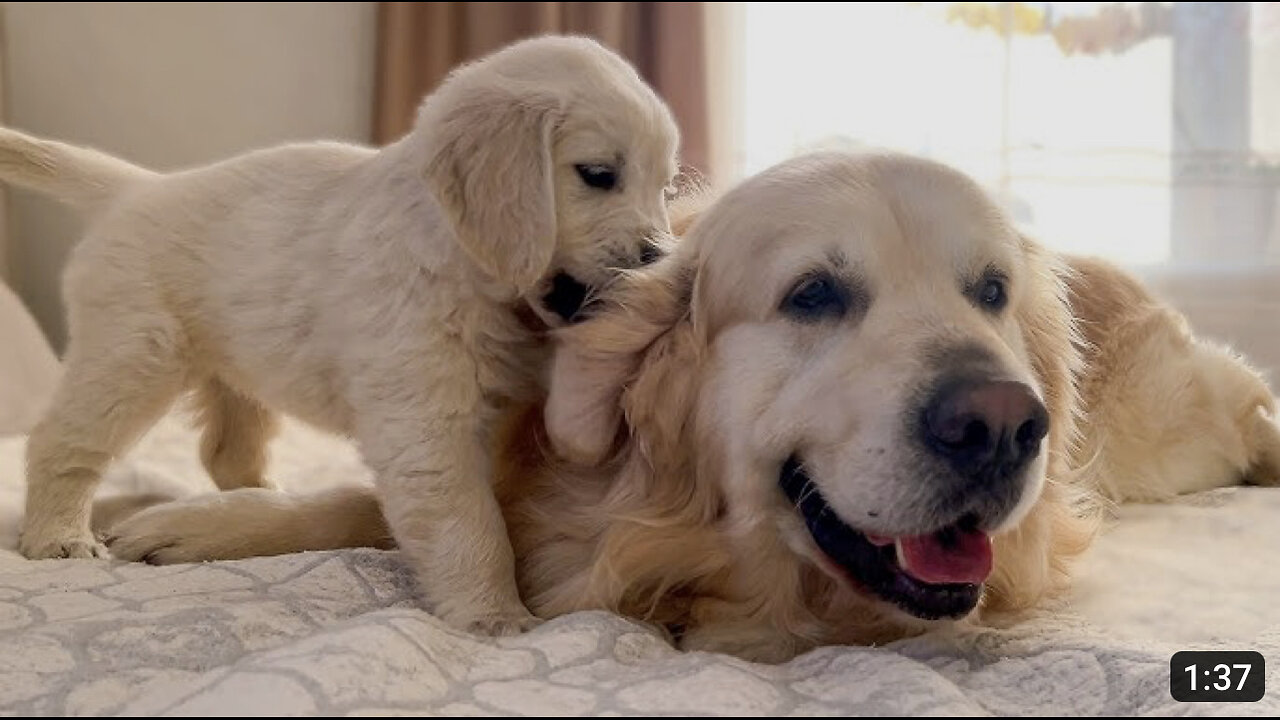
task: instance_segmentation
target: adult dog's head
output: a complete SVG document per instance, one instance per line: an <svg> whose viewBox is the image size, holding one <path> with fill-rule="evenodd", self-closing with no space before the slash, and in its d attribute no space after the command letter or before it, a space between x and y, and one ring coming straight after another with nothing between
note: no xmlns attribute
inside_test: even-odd
<svg viewBox="0 0 1280 720"><path fill-rule="evenodd" d="M464 251L484 272L528 299L543 318L557 324L574 316L589 290L609 283L617 269L647 264L663 253L668 231L665 196L675 174L678 132L668 109L625 60L589 39L572 37L545 37L520 42L456 71L422 104L415 131L424 140L427 184L448 215Z"/></svg>
<svg viewBox="0 0 1280 720"><path fill-rule="evenodd" d="M681 501L704 505L734 549L740 591L791 598L828 623L833 597L853 590L918 619L959 618L976 608L994 565L1015 563L1030 547L1002 538L1007 558L993 557L992 537L1017 527L1041 494L1051 456L1062 454L1072 429L1074 350L1071 319L1053 257L1018 234L973 181L941 165L903 156L818 154L786 162L738 186L703 214L677 252L603 315L571 330L556 358L546 421L556 449L579 462L593 463L619 447L668 473L676 456L696 470L694 480L657 477L654 485L687 483ZM798 568L818 569L838 590L816 592ZM632 438L618 445L617 423L625 416ZM1046 553L1029 561L1047 576L1051 559Z"/></svg>

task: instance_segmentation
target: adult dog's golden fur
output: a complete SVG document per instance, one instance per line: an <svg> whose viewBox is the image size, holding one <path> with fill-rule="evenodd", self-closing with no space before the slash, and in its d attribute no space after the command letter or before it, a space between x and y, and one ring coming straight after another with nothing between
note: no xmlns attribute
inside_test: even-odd
<svg viewBox="0 0 1280 720"><path fill-rule="evenodd" d="M1080 392L1090 420L1083 428L1079 454L1082 461L1099 466L1091 471L1102 494L1114 500L1161 500L1178 493L1220 486L1222 478L1235 476L1254 484L1275 484L1280 474L1280 448L1274 423L1275 399L1265 381L1228 347L1195 339L1184 317L1151 296L1134 278L1097 259L1070 258L1074 274L1068 276L1071 306L1078 316L1088 370L1080 379Z"/></svg>
<svg viewBox="0 0 1280 720"><path fill-rule="evenodd" d="M818 549L794 506L779 489L779 468L789 455L804 454L804 469L843 519L867 532L897 536L936 519L926 513L941 477L912 435L920 390L974 354L993 376L1013 378L1031 388L1048 411L1050 430L1002 503L981 520L995 535L995 563L973 621L1034 605L1066 586L1072 558L1089 545L1106 499L1146 498L1241 480L1275 484L1280 443L1267 386L1240 358L1191 338L1184 321L1124 273L1100 261L1058 256L1017 232L970 180L940 165L906 157L829 154L791 160L741 185L702 213L673 256L621 283L590 320L560 331L548 405L511 414L502 435L499 495L515 547L521 596L540 617L602 607L670 627L681 645L777 662L819 644L879 642L919 631L929 625L863 593ZM372 493L358 488L301 497L254 488L151 507L114 525L111 543L156 562L182 562L388 542ZM800 320L787 312L789 292L817 267L863 294L843 315ZM1007 305L985 307L971 294L972 278L995 269L1007 287Z"/></svg>

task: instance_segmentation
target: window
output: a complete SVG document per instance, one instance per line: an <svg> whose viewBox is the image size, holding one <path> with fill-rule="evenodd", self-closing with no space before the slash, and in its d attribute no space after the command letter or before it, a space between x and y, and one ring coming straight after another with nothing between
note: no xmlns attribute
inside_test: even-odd
<svg viewBox="0 0 1280 720"><path fill-rule="evenodd" d="M1078 253L1099 254L1132 265L1251 267L1280 257L1280 7L1267 3L746 3L741 7L741 137L735 160L738 175L751 174L798 152L827 147L883 147L929 156L959 167L985 184L1021 224L1051 246Z"/></svg>

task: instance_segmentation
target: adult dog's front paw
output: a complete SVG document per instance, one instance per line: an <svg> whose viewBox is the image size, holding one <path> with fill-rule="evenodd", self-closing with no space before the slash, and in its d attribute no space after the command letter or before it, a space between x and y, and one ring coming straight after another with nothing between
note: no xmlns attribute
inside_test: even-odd
<svg viewBox="0 0 1280 720"><path fill-rule="evenodd" d="M67 558L88 559L109 557L107 548L88 533L24 533L19 540L19 550L23 556L33 560L42 559Z"/></svg>
<svg viewBox="0 0 1280 720"><path fill-rule="evenodd" d="M534 616L522 606L517 610L511 610L486 614L477 614L473 611L437 612L438 617L453 626L473 634L498 637L518 635L540 624L544 621Z"/></svg>
<svg viewBox="0 0 1280 720"><path fill-rule="evenodd" d="M160 565L196 562L218 559L226 555L226 549L222 547L231 533L227 528L214 526L202 507L173 503L148 508L127 518L110 528L105 539L112 555L118 559Z"/></svg>

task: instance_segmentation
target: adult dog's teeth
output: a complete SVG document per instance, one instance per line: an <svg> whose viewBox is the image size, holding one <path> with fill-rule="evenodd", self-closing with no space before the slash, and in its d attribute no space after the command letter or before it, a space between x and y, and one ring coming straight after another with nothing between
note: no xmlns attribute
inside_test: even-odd
<svg viewBox="0 0 1280 720"><path fill-rule="evenodd" d="M896 559L899 567L905 568L906 564L905 555L901 539L895 539L894 544Z"/></svg>

